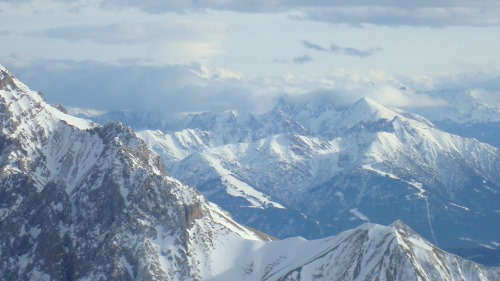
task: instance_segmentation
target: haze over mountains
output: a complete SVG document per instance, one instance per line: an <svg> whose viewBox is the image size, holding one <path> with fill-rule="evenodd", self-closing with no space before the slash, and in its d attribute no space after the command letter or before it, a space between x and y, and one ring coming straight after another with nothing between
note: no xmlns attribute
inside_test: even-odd
<svg viewBox="0 0 500 281"><path fill-rule="evenodd" d="M295 238L271 242L269 236L243 226L232 220L229 215L192 188L167 175L162 160L132 130L120 124L113 123L102 126L92 122L70 116L45 103L42 96L32 91L0 65L0 106L1 110L0 159L0 279L10 280L380 280L497 280L500 276L500 269L485 267L439 250L400 221L387 226L365 224L334 237L311 241ZM266 195L240 193L239 197L251 204L251 209L287 208ZM390 116L395 111L363 111L370 113L359 118L364 126L387 127L387 122L367 123L374 116ZM407 195L414 200L428 198L430 191L421 187L410 189ZM373 101L363 100L342 112L379 108ZM490 157L496 149L469 139L467 144ZM273 142L293 143L271 137L269 146L261 142L266 155L275 148ZM227 174L225 180L236 188L246 187L233 175ZM359 218L364 216L359 209L348 211ZM320 152L333 147L326 145L316 147ZM283 129L292 123L281 119ZM306 139L295 136L293 141ZM369 172L379 166L371 165Z"/></svg>
<svg viewBox="0 0 500 281"><path fill-rule="evenodd" d="M465 137L476 138L481 141L495 146L500 148L500 103L496 95L488 91L477 89L466 90L468 91L448 90L437 91L429 93L433 97L445 99L448 105L432 108L412 108L414 112L421 114L430 120L435 124L444 130Z"/></svg>

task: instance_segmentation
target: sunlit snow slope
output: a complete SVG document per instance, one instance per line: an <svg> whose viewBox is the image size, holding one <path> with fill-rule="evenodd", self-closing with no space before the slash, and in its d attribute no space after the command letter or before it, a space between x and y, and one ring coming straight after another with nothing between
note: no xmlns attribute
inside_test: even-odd
<svg viewBox="0 0 500 281"><path fill-rule="evenodd" d="M482 249L498 258L500 223L500 154L497 148L477 141L444 132L422 117L397 109L384 107L366 98L346 107L337 107L328 103L313 103L299 104L283 101L270 112L257 115L235 111L195 114L181 117L174 127L164 120L162 130L143 130L138 134L162 156L171 175L197 188L212 200L232 212L237 220L281 238L296 235L312 238L321 237L354 227L366 221L385 224L401 218L428 239L447 249L470 248Z"/></svg>

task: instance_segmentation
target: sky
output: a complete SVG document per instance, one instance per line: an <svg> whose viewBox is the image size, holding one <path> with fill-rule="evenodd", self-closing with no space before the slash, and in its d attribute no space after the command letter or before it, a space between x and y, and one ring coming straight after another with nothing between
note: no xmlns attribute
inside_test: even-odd
<svg viewBox="0 0 500 281"><path fill-rule="evenodd" d="M244 1L224 0L142 0L0 0L0 62L31 88L42 92L48 101L68 106L109 110L115 109L169 111L197 111L237 109L259 112L269 110L281 96L306 99L326 99L340 103L350 103L366 95L385 105L401 107L439 105L444 101L424 95L426 91L480 88L496 93L500 87L500 0L399 1L291 0L248 0Z"/></svg>

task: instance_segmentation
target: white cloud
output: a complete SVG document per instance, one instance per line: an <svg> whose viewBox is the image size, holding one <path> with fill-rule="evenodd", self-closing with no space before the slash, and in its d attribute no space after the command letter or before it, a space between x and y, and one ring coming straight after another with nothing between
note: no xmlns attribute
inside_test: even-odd
<svg viewBox="0 0 500 281"><path fill-rule="evenodd" d="M496 93L500 96L500 68L484 70L474 70L474 69L463 71L431 76L429 75L414 75L402 76L402 79L414 87L427 91L450 89L482 89Z"/></svg>
<svg viewBox="0 0 500 281"><path fill-rule="evenodd" d="M368 97L384 105L403 108L408 107L424 107L440 105L442 102L429 96L405 86L398 80L381 71L351 72L340 70L323 77L295 79L287 83L295 83L297 87L303 88L303 91L295 91L296 94L290 94L289 97L296 99L305 101L310 100L328 101L340 105L345 105L350 104L364 97Z"/></svg>
<svg viewBox="0 0 500 281"><path fill-rule="evenodd" d="M163 111L188 111L217 110L229 108L238 108L246 110L258 110L261 101L257 92L258 88L250 82L243 79L236 73L225 70L213 71L196 64L154 66L123 64L108 64L92 61L79 62L66 60L53 61L26 57L17 56L4 59L6 66L11 68L15 75L34 89L43 92L49 102L78 107L100 109L125 109Z"/></svg>
<svg viewBox="0 0 500 281"><path fill-rule="evenodd" d="M319 100L330 101L339 105L346 105L366 96L388 106L402 107L431 106L439 104L438 100L433 99L404 86L396 79L380 71L371 71L355 73L344 71L337 71L324 76L298 76L289 74L280 76L265 75L253 77L248 77L241 73L225 69L213 69L198 64L182 65L151 66L126 64L114 65L95 62L55 61L42 60L31 57L11 57L6 64L21 79L34 89L43 91L49 102L100 110L121 109L164 111L205 111L227 109L236 109L260 112L270 109L280 97L285 96L300 100Z"/></svg>

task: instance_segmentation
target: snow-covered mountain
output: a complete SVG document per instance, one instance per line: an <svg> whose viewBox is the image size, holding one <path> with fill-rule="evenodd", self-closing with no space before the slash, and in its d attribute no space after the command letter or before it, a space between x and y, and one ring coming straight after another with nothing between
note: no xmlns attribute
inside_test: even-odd
<svg viewBox="0 0 500 281"><path fill-rule="evenodd" d="M168 176L160 159L130 129L119 124L97 125L89 121L72 117L46 104L41 96L30 90L0 66L0 108L1 112L0 133L0 280L354 280L499 280L500 269L488 268L441 251L419 236L400 221L387 227L373 224L366 224L334 237L311 241L300 238L272 241L269 236L242 226L232 220L229 215L191 188Z"/></svg>
<svg viewBox="0 0 500 281"><path fill-rule="evenodd" d="M444 130L464 137L476 138L481 141L495 146L500 148L500 99L497 94L482 89L456 90L450 89L425 93L429 96L443 101L442 106L430 107L422 107L410 108L411 111L420 114L430 120L439 127Z"/></svg>
<svg viewBox="0 0 500 281"><path fill-rule="evenodd" d="M149 128L156 130L143 130L137 134L160 154L172 176L197 188L212 200L233 214L236 220L280 238L299 235L309 238L324 237L367 222L387 224L400 218L428 239L442 247L463 253L474 247L490 253L494 263L498 263L500 223L500 154L497 148L477 141L444 132L422 117L398 109L385 107L369 99L365 98L347 107L338 107L330 103L315 103L297 104L282 100L272 111L262 114L253 114L231 110L218 113L185 114L176 116L156 114ZM135 112L120 113L128 117L133 127L146 128L148 115ZM101 121L118 118L119 114L115 112L98 116Z"/></svg>
<svg viewBox="0 0 500 281"><path fill-rule="evenodd" d="M443 105L432 107L420 107L412 108L412 111L416 111L430 120L437 121L442 121L447 120L461 124L484 123L495 123L500 122L500 97L489 91L481 89L457 90L459 89L450 89L446 90L426 92L427 95L433 98L443 100Z"/></svg>
<svg viewBox="0 0 500 281"><path fill-rule="evenodd" d="M425 240L401 222L397 222L388 227L371 224L364 224L353 230L345 231L334 237L319 240L309 241L299 238L294 238L278 241L265 243L264 247L255 246L246 248L247 255L234 257L239 261L240 268L234 267L219 276L222 280L395 280L495 280L500 277L498 269L485 269L472 262L465 262L459 257L443 252Z"/></svg>
<svg viewBox="0 0 500 281"><path fill-rule="evenodd" d="M229 240L260 241L268 239L266 235L258 234L237 224L222 210L205 200L202 195L167 175L162 162L131 130L119 124L99 125L67 115L46 104L40 95L31 91L0 66L0 108L1 114L0 131L0 280L201 280L219 273L217 260L203 260L205 252L199 252L208 245L224 243ZM210 254L217 255L218 249Z"/></svg>

